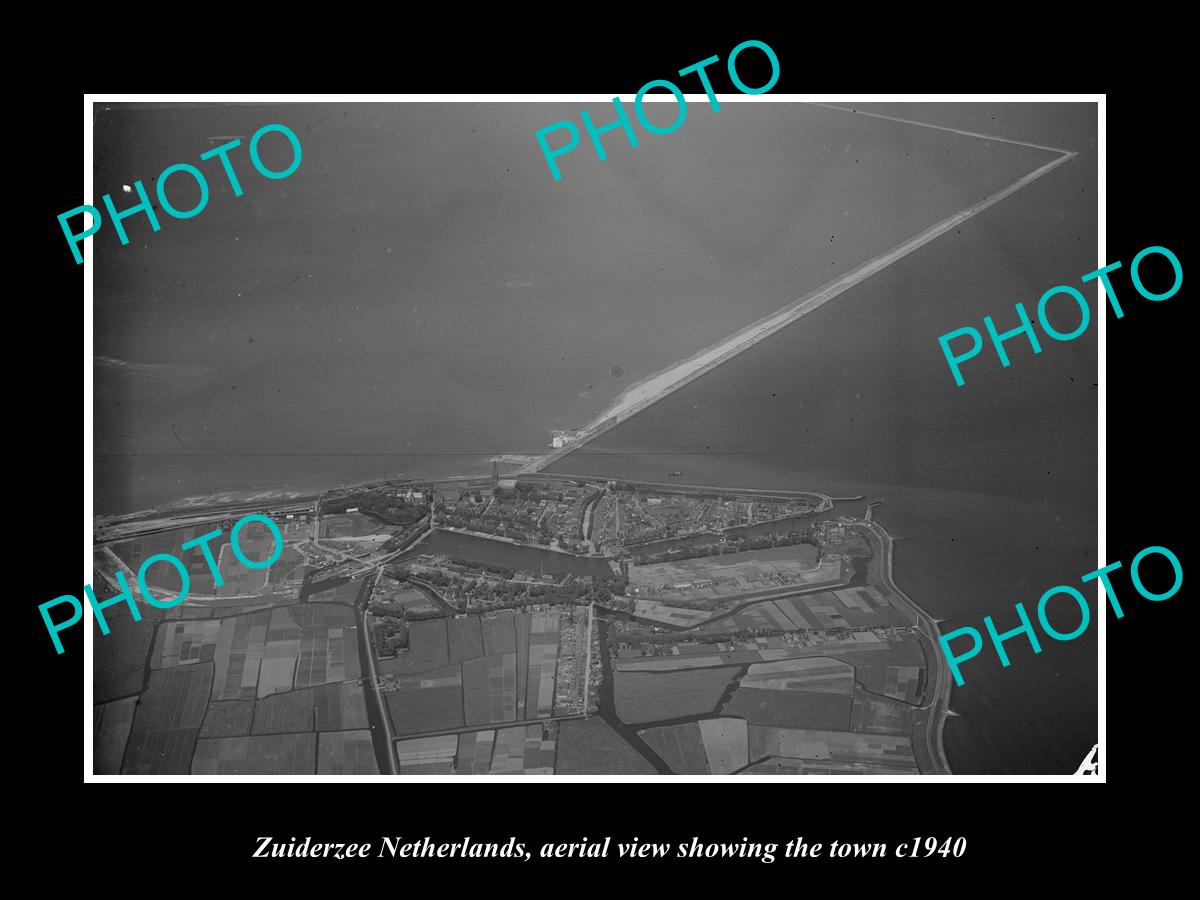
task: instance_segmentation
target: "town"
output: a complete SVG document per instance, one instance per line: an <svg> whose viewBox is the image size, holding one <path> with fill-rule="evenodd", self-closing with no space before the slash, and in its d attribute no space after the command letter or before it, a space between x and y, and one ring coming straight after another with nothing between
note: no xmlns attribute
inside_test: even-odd
<svg viewBox="0 0 1200 900"><path fill-rule="evenodd" d="M270 571L234 572L225 544L211 573L195 549L181 557L193 583L186 603L153 614L139 635L118 618L111 652L98 656L96 761L103 770L128 773L513 774L919 773L948 771L940 746L948 689L933 649L937 626L890 581L890 541L860 497L838 501L817 493L730 489L531 473L501 474L494 465L491 477L398 480L343 487L257 509L278 527L284 545ZM97 523L96 582L116 592L120 573L168 546L195 546L194 536L234 513L221 508L115 518Z"/></svg>

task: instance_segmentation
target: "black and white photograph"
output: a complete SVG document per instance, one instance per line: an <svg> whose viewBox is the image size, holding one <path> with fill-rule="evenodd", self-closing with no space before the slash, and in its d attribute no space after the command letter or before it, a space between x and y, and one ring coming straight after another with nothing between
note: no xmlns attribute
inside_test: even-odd
<svg viewBox="0 0 1200 900"><path fill-rule="evenodd" d="M795 95L772 89L780 58L754 40L698 70L686 58L646 74L647 90L611 96L89 96L90 191L60 217L62 262L85 273L90 359L85 483L92 570L86 591L37 598L50 651L85 653L85 781L473 779L838 782L1104 777L1101 628L1132 629L1121 609L1169 597L1180 559L1147 527L1143 554L1100 578L1103 524L1101 329L1124 329L1123 314L1168 307L1181 279L1181 248L1145 243L1126 256L1104 255L1103 95Z"/></svg>

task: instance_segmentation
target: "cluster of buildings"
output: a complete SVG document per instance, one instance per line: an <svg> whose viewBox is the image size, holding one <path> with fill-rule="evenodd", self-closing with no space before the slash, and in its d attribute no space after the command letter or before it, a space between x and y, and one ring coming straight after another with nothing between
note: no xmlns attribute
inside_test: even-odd
<svg viewBox="0 0 1200 900"><path fill-rule="evenodd" d="M523 542L584 553L581 530L584 505L596 490L570 482L520 482L516 479L497 477L492 487L468 487L460 490L457 497L442 495L434 507L439 526L477 532Z"/></svg>
<svg viewBox="0 0 1200 900"><path fill-rule="evenodd" d="M584 713L597 705L597 688L602 678L601 657L599 645L599 629L589 626L592 620L587 606L575 606L565 610L560 620L559 649L555 687L554 709L556 714Z"/></svg>
<svg viewBox="0 0 1200 900"><path fill-rule="evenodd" d="M552 435L551 446L555 449L559 449L574 441L580 436L581 432L577 430L563 431L565 430L552 430Z"/></svg>
<svg viewBox="0 0 1200 900"><path fill-rule="evenodd" d="M807 500L739 497L730 498L663 492L620 483L610 483L608 493L597 508L595 536L602 545L614 547L705 533L716 534L726 529L774 521L809 513L815 508Z"/></svg>

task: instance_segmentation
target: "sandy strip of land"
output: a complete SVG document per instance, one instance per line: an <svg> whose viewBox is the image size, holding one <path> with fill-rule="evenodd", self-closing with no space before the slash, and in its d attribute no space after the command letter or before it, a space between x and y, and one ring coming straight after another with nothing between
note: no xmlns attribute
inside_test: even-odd
<svg viewBox="0 0 1200 900"><path fill-rule="evenodd" d="M649 406L821 306L1041 177L1076 155L1074 151L1064 151L1061 155L991 195L935 224L882 254L829 282L781 309L743 328L715 344L633 385L591 423L582 430L574 441L524 466L520 473L538 472Z"/></svg>

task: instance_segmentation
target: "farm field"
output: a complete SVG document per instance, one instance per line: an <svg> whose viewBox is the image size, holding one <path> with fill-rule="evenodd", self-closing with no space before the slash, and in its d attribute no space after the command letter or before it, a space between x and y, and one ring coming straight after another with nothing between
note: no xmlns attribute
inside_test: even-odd
<svg viewBox="0 0 1200 900"><path fill-rule="evenodd" d="M755 664L750 666L740 682L742 687L784 691L804 691L837 694L851 694L854 682L854 668L848 664L825 657L814 657Z"/></svg>
<svg viewBox="0 0 1200 900"><path fill-rule="evenodd" d="M548 718L553 714L563 611L557 608L539 608L525 612L411 621L408 647L394 658L376 661L385 683L384 695L398 734L419 734L459 727L493 725L535 718Z"/></svg>
<svg viewBox="0 0 1200 900"><path fill-rule="evenodd" d="M201 546L182 550L182 544L212 531L217 527L212 523L194 525L141 536L110 545L114 553L136 573L144 560L160 553L172 554L182 561L188 573L190 595L228 597L259 593L270 583L276 585L295 580L295 570L303 561L299 554L287 547L290 537L285 533L285 548L279 559L267 569L252 569L243 565L232 551L228 529L208 545L216 562L223 584L217 586ZM239 532L239 547L246 558L256 562L265 561L275 551L275 542L269 530L261 522L249 522ZM148 584L155 593L174 597L181 585L177 572L171 565L159 564L151 567L147 573Z"/></svg>
<svg viewBox="0 0 1200 900"><path fill-rule="evenodd" d="M377 775L379 772L370 730L349 730L343 731L320 732L317 737L317 774L340 775Z"/></svg>
<svg viewBox="0 0 1200 900"><path fill-rule="evenodd" d="M370 741L364 688L356 683L361 676L354 611L345 606L315 603L271 608L208 619L209 609L183 606L134 622L113 606L113 634L97 642L96 681L109 691L120 686L130 691L124 699L96 706L93 752L96 771L129 774L263 774L316 771L316 732L368 735L365 750L350 738L328 738L327 768L345 765L348 772L365 770L365 752L374 766L374 748ZM123 667L105 678L103 656L104 643L117 635L116 627L137 640L141 662L123 653ZM149 680L142 691L146 661L150 664ZM342 764L331 755L344 751Z"/></svg>
<svg viewBox="0 0 1200 900"><path fill-rule="evenodd" d="M455 735L435 736L396 741L402 774L447 774L470 775L499 774L553 774L556 743L551 731L541 725L529 725L492 730L488 729Z"/></svg>
<svg viewBox="0 0 1200 900"><path fill-rule="evenodd" d="M895 699L911 703L916 701L923 683L923 669L915 666L889 666L886 673L883 693L887 696Z"/></svg>
<svg viewBox="0 0 1200 900"><path fill-rule="evenodd" d="M415 673L446 666L450 663L446 618L412 621L409 626L409 647L400 653L393 659L377 660L377 670L382 674L400 674Z"/></svg>
<svg viewBox="0 0 1200 900"><path fill-rule="evenodd" d="M677 626L683 628L690 628L701 624L713 616L714 611L706 609L692 609L639 598L634 601L633 615L640 619L644 619L663 624Z"/></svg>
<svg viewBox="0 0 1200 900"><path fill-rule="evenodd" d="M730 645L685 641L667 648L685 650L676 655L618 657L614 662L614 696L617 714L623 722L642 727L641 736L673 771L680 774L727 773L767 760L757 771L783 773L830 771L854 773L918 771L911 736L924 668L899 664L921 658L920 644L901 635L886 641L873 632L856 632L838 642L710 652ZM869 695L859 682L872 682L880 695ZM740 646L754 646L761 638L738 642ZM677 721L692 716L705 717L693 722ZM625 651L637 651L637 646L621 645ZM881 695L886 688L896 699Z"/></svg>
<svg viewBox="0 0 1200 900"><path fill-rule="evenodd" d="M772 609L747 606L744 610L756 610L740 621L751 627L771 627L783 629L844 627L851 622L848 616L836 626L822 624L816 620L823 614L832 621L836 618L828 613L817 612L814 617L812 607L799 594L814 587L781 582L765 587L716 596L716 587L696 587L697 581L684 591L678 585L665 585L658 591L649 591L635 599L634 617L658 624L674 625L678 627L699 629L711 619L724 616L729 609L754 601L787 601L784 605ZM857 613L854 622L866 625L902 624L898 613L879 614L873 621ZM708 631L729 630L728 618L721 618L709 626ZM840 610L831 607L832 613L841 616ZM777 617L776 612L783 613L784 619ZM841 579L835 579L832 583L841 583Z"/></svg>
<svg viewBox="0 0 1200 900"><path fill-rule="evenodd" d="M723 776L746 766L748 762L747 722L743 719L727 717L703 719L698 724L702 743L705 751L709 773Z"/></svg>
<svg viewBox="0 0 1200 900"><path fill-rule="evenodd" d="M911 703L918 702L924 689L925 681L923 666L913 665L887 665L892 660L887 660L882 663L856 666L856 678L866 691L882 696Z"/></svg>
<svg viewBox="0 0 1200 900"><path fill-rule="evenodd" d="M614 672L614 691L617 714L624 723L635 724L713 713L726 690L739 671L736 667L721 667L661 673L651 672Z"/></svg>
<svg viewBox="0 0 1200 900"><path fill-rule="evenodd" d="M830 730L846 730L850 728L852 698L848 692L844 694L810 692L791 690L768 690L740 687L734 693L730 701L722 706L720 712L724 715L738 716L756 725L793 726Z"/></svg>
<svg viewBox="0 0 1200 900"><path fill-rule="evenodd" d="M519 612L514 615L514 626L515 636L517 677L516 696L517 718L522 719L527 717L526 704L529 676L529 650L530 640L529 627L530 617L528 613Z"/></svg>
<svg viewBox="0 0 1200 900"><path fill-rule="evenodd" d="M255 774L315 774L317 734L313 733L300 734L281 734L211 739L197 741L192 768L192 774L234 775Z"/></svg>
<svg viewBox="0 0 1200 900"><path fill-rule="evenodd" d="M676 774L728 774L745 767L749 761L747 724L743 718L717 717L681 724L647 729L639 733Z"/></svg>
<svg viewBox="0 0 1200 900"><path fill-rule="evenodd" d="M353 611L343 606L310 603L292 608L294 617L301 630L299 659L297 660L294 687L300 687L352 680L361 677L356 636L357 628Z"/></svg>
<svg viewBox="0 0 1200 900"><path fill-rule="evenodd" d="M213 701L209 703L200 734L200 738L212 738L245 736L250 734L253 723L256 703L247 699L242 701Z"/></svg>
<svg viewBox="0 0 1200 900"><path fill-rule="evenodd" d="M652 775L657 771L645 758L632 747L602 718L593 717L585 720L568 720L560 723L558 734L558 748L555 768L556 774L581 774Z"/></svg>
<svg viewBox="0 0 1200 900"><path fill-rule="evenodd" d="M320 520L320 538L334 539L352 537L359 537L378 533L387 527L361 513L336 513L321 515Z"/></svg>
<svg viewBox="0 0 1200 900"><path fill-rule="evenodd" d="M431 670L419 675L402 676L395 680L396 689L385 691L384 697L396 734L413 734L457 728L464 726L462 675L460 666L454 665Z"/></svg>
<svg viewBox="0 0 1200 900"><path fill-rule="evenodd" d="M555 679L558 657L559 627L559 612L554 610L543 612L535 612L529 618L528 668L526 697L524 711L524 718L540 718L552 715L555 693Z"/></svg>
<svg viewBox="0 0 1200 900"><path fill-rule="evenodd" d="M650 728L638 733L663 760L675 774L709 774L707 755L699 726L695 721L683 724Z"/></svg>
<svg viewBox="0 0 1200 900"><path fill-rule="evenodd" d="M314 731L336 731L368 728L367 714L363 687L350 683L325 685L279 693L257 701L254 705L252 734L263 734Z"/></svg>
<svg viewBox="0 0 1200 900"><path fill-rule="evenodd" d="M151 657L153 668L179 667L211 660L215 665L213 699L225 700L261 698L300 687L360 678L356 640L356 627L353 611L340 605L304 604L215 619L166 622L158 629Z"/></svg>
<svg viewBox="0 0 1200 900"><path fill-rule="evenodd" d="M287 583L299 584L310 567L306 564L303 556L291 546L286 545L279 559L267 571L267 585L276 586Z"/></svg>
<svg viewBox="0 0 1200 900"><path fill-rule="evenodd" d="M840 560L828 559L817 562L817 549L806 544L686 559L629 567L630 589L642 598L693 605L697 601L720 601L785 588L800 590L844 583L847 577Z"/></svg>
<svg viewBox="0 0 1200 900"><path fill-rule="evenodd" d="M912 658L908 650L898 649L911 644L919 657L920 648L908 641L884 641L869 633L857 633L858 640L848 638L840 642L826 641L809 646L801 645L788 645L784 647L765 647L761 649L739 649L719 652L712 655L681 654L644 657L627 657L614 660L614 668L619 671L661 671L722 665L740 665L800 658L829 656L855 663L876 659L888 661L903 653L903 658ZM743 642L752 646L756 643L768 643L762 640Z"/></svg>
<svg viewBox="0 0 1200 900"><path fill-rule="evenodd" d="M862 763L915 768L910 737L895 735L873 735L820 730L769 727L750 725L749 730L750 757L754 759L769 757L783 757L809 760L832 761L837 764Z"/></svg>
<svg viewBox="0 0 1200 900"><path fill-rule="evenodd" d="M256 594L262 591L267 585L270 569L253 569L245 566L238 560L226 535L216 555L222 583L210 592L223 597ZM255 562L265 561L274 552L274 542L268 530L260 523L250 523L239 532L239 547L247 558Z"/></svg>
<svg viewBox="0 0 1200 900"><path fill-rule="evenodd" d="M516 720L516 656L515 651L468 660L462 664L465 719L467 725L481 725Z"/></svg>
<svg viewBox="0 0 1200 900"><path fill-rule="evenodd" d="M151 673L149 687L138 699L128 743L125 750L122 774L188 774L213 680L213 663L204 663L190 666L159 670Z"/></svg>
<svg viewBox="0 0 1200 900"><path fill-rule="evenodd" d="M699 633L766 630L814 630L818 627L816 620L806 615L807 608L796 598L785 598L774 600L768 600L747 607L727 618L711 623L703 623L696 629Z"/></svg>
<svg viewBox="0 0 1200 900"><path fill-rule="evenodd" d="M553 738L547 736L542 725L525 726L496 730L492 756L490 774L512 774L545 775L553 774L556 742Z"/></svg>
<svg viewBox="0 0 1200 900"><path fill-rule="evenodd" d="M694 626L699 633L717 633L741 630L823 630L848 627L901 627L907 624L902 614L888 604L881 594L872 587L856 587L767 600L747 607L728 617L709 623L701 619ZM668 606L665 611L656 608L662 605L648 603L643 607L640 600L635 615L670 624L687 626L690 617L678 614L696 612Z"/></svg>
<svg viewBox="0 0 1200 900"><path fill-rule="evenodd" d="M466 616L446 619L449 657L451 663L459 663L463 661L480 657L484 654L481 623L479 616Z"/></svg>
<svg viewBox="0 0 1200 900"><path fill-rule="evenodd" d="M183 551L182 544L212 531L215 526L211 524L198 524L145 535L111 544L112 551L136 573L144 560L157 554L170 554L181 560L188 572L191 594L214 595L217 589L202 549L199 545ZM155 594L160 586L172 596L179 591L180 581L176 570L171 565L155 565L147 571L147 582ZM228 531L218 542L214 541L208 545L215 558L228 543ZM239 546L242 536L250 529L250 524L239 535Z"/></svg>
<svg viewBox="0 0 1200 900"><path fill-rule="evenodd" d="M135 695L143 690L145 677L145 662L153 641L155 624L165 619L164 612L144 604L138 604L142 614L141 621L134 621L126 603L109 606L103 611L110 631L107 636L101 634L98 622L92 616L94 658L93 667L93 703L104 703L114 699ZM98 601L103 601L116 595L97 574L93 579L93 588Z"/></svg>
<svg viewBox="0 0 1200 900"><path fill-rule="evenodd" d="M855 697L851 717L851 727L853 731L869 733L906 735L912 733L914 711L912 707L904 704L879 698L861 695Z"/></svg>
<svg viewBox="0 0 1200 900"><path fill-rule="evenodd" d="M133 723L134 711L137 701L137 697L128 697L93 707L94 774L120 774L122 761Z"/></svg>
<svg viewBox="0 0 1200 900"><path fill-rule="evenodd" d="M454 774L465 775L485 775L490 773L493 750L496 732L491 730L458 734L457 755L454 768Z"/></svg>
<svg viewBox="0 0 1200 900"><path fill-rule="evenodd" d="M503 612L495 614L482 616L482 623L485 655L491 655L516 652L516 639L515 624L516 616L508 612Z"/></svg>
<svg viewBox="0 0 1200 900"><path fill-rule="evenodd" d="M797 599L804 605L807 617L816 622L819 629L854 627L876 627L903 626L908 623L900 613L885 603L875 605L878 601L861 599L866 596L864 588L851 589L808 594Z"/></svg>
<svg viewBox="0 0 1200 900"><path fill-rule="evenodd" d="M458 745L458 735L448 735L397 741L395 745L401 775L453 774L455 769L455 756Z"/></svg>
<svg viewBox="0 0 1200 900"><path fill-rule="evenodd" d="M741 774L754 775L913 775L920 774L915 767L874 765L863 763L842 763L816 762L809 760L778 758L769 758L749 767Z"/></svg>

